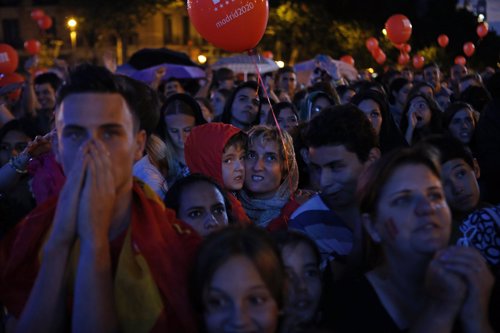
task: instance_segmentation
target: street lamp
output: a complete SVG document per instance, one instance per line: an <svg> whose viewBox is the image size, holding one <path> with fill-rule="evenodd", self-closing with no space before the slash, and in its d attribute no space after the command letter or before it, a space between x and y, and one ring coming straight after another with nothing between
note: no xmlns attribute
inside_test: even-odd
<svg viewBox="0 0 500 333"><path fill-rule="evenodd" d="M76 31L77 23L76 19L72 18L69 18L67 21L67 26L70 30L70 38L73 51L76 47L77 33Z"/></svg>

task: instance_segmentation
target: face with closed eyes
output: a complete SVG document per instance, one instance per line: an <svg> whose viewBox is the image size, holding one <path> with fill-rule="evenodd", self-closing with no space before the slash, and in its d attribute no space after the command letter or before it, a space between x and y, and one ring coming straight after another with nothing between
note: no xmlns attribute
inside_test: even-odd
<svg viewBox="0 0 500 333"><path fill-rule="evenodd" d="M272 198L278 189L282 181L282 166L284 162L280 156L278 143L271 141L261 140L257 138L249 143L245 165L246 172L245 179L245 186L252 196L259 199L267 199Z"/></svg>
<svg viewBox="0 0 500 333"><path fill-rule="evenodd" d="M194 229L203 237L214 231L227 225L228 219L223 195L219 191L214 185L203 181L186 185L181 194L180 203L178 211L178 218L189 224Z"/></svg>
<svg viewBox="0 0 500 333"><path fill-rule="evenodd" d="M205 328L208 333L238 333L242 332L269 333L275 333L278 325L278 305L262 278L253 262L243 255L234 255L217 268L203 295Z"/></svg>
<svg viewBox="0 0 500 333"><path fill-rule="evenodd" d="M167 129L167 132L173 144L177 150L183 150L187 138L190 133L196 122L195 117L189 115L183 114L172 114L164 116Z"/></svg>

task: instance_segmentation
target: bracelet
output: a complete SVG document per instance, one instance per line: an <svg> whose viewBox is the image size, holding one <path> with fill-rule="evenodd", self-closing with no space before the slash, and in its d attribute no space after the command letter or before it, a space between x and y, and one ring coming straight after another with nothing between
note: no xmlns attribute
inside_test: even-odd
<svg viewBox="0 0 500 333"><path fill-rule="evenodd" d="M25 174L28 172L27 167L28 163L30 160L29 155L22 155L22 154L15 157L12 157L9 161L9 165L19 174ZM22 166L24 163L24 167Z"/></svg>

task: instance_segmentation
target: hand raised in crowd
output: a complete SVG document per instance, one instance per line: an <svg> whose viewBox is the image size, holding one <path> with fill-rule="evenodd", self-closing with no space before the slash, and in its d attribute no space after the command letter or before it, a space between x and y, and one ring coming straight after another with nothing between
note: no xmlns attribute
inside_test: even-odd
<svg viewBox="0 0 500 333"><path fill-rule="evenodd" d="M93 244L96 242L108 242L108 235L111 224L116 194L115 191L114 177L112 173L110 154L102 142L98 140L91 140L88 144L88 163L85 172L85 180L82 185L82 189L80 203L78 209L78 235L82 243L89 242Z"/></svg>
<svg viewBox="0 0 500 333"><path fill-rule="evenodd" d="M50 151L52 146L52 138L54 134L54 131L52 131L43 136L36 136L35 139L28 144L24 152L28 154L31 157L36 157Z"/></svg>

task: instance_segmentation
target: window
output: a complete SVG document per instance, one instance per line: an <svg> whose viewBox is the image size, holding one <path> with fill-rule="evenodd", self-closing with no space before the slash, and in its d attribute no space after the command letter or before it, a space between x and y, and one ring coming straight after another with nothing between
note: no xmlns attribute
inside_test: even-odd
<svg viewBox="0 0 500 333"><path fill-rule="evenodd" d="M186 45L187 45L190 39L190 21L188 16L184 16L183 19L183 44Z"/></svg>
<svg viewBox="0 0 500 333"><path fill-rule="evenodd" d="M172 23L172 16L170 15L164 15L163 24L163 28L164 44L169 44L173 43Z"/></svg>

